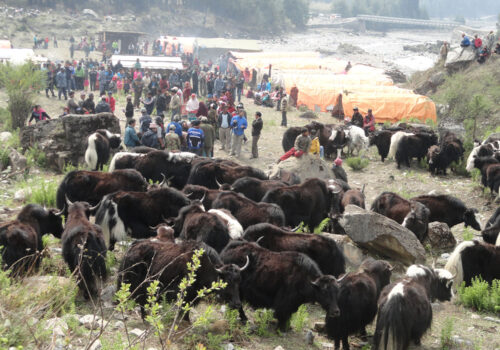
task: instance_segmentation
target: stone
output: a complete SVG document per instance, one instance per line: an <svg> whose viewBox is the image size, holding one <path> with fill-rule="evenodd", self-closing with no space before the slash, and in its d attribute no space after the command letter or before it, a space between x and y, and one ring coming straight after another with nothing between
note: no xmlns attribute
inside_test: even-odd
<svg viewBox="0 0 500 350"><path fill-rule="evenodd" d="M454 334L451 338L452 342L461 348L466 347L473 347L474 343L470 340L461 338L459 336L455 335Z"/></svg>
<svg viewBox="0 0 500 350"><path fill-rule="evenodd" d="M116 290L116 285L113 284L108 286L101 291L101 299L106 302L112 301L117 289Z"/></svg>
<svg viewBox="0 0 500 350"><path fill-rule="evenodd" d="M52 332L53 336L58 337L64 337L66 334L68 330L68 326L66 322L62 319L57 317L56 318L52 318L47 320L45 323L45 327L48 329L52 329Z"/></svg>
<svg viewBox="0 0 500 350"><path fill-rule="evenodd" d="M282 346L278 346L273 349L275 350L285 350Z"/></svg>
<svg viewBox="0 0 500 350"><path fill-rule="evenodd" d="M470 64L476 60L476 56L472 48L473 47L465 48L458 47L449 51L447 57L445 64L445 68L450 71L454 71L460 69L466 68Z"/></svg>
<svg viewBox="0 0 500 350"><path fill-rule="evenodd" d="M81 325L90 330L95 330L99 328L102 322L100 317L96 315L91 314L87 314L79 318L79 321Z"/></svg>
<svg viewBox="0 0 500 350"><path fill-rule="evenodd" d="M125 325L123 321L119 321L119 320L114 323L113 328L116 329L120 330L125 328Z"/></svg>
<svg viewBox="0 0 500 350"><path fill-rule="evenodd" d="M84 162L84 156L87 144L87 137L98 129L106 129L113 133L120 133L119 119L110 113L101 113L96 115L69 115L59 118L53 119L22 128L20 134L20 141L23 149L38 146L46 155L48 167L56 171L62 171L66 163L70 163L74 165L80 164Z"/></svg>
<svg viewBox="0 0 500 350"><path fill-rule="evenodd" d="M443 310L444 308L443 304L439 303L431 303L431 305L433 312L437 312Z"/></svg>
<svg viewBox="0 0 500 350"><path fill-rule="evenodd" d="M343 253L347 265L357 269L366 258L368 257L366 253L361 249L346 235L334 234L326 233L322 233L322 235L326 236L333 239L337 244Z"/></svg>
<svg viewBox="0 0 500 350"><path fill-rule="evenodd" d="M9 132L5 131L0 133L0 142L2 142L3 143L8 141L12 136L13 135Z"/></svg>
<svg viewBox="0 0 500 350"><path fill-rule="evenodd" d="M446 223L438 222L431 222L428 226L428 235L426 241L428 240L432 247L433 248L441 249L445 249L454 248L457 242L450 229Z"/></svg>
<svg viewBox="0 0 500 350"><path fill-rule="evenodd" d="M493 317L489 316L487 316L483 318L485 319L484 320L490 321L495 323L499 323L500 325L500 319L498 318Z"/></svg>
<svg viewBox="0 0 500 350"><path fill-rule="evenodd" d="M319 333L320 333L324 332L325 328L325 322L315 322L314 325L314 330Z"/></svg>
<svg viewBox="0 0 500 350"><path fill-rule="evenodd" d="M145 332L146 331L137 328L133 328L135 329L132 329L129 333L133 335L138 338L140 338Z"/></svg>
<svg viewBox="0 0 500 350"><path fill-rule="evenodd" d="M273 165L268 178L275 178L277 174L279 174L280 170L285 170L294 173L301 179L305 179L314 177L326 180L335 178L330 166L324 160L308 154L303 154L300 158L292 157Z"/></svg>
<svg viewBox="0 0 500 350"><path fill-rule="evenodd" d="M480 316L476 314L471 314L471 319L480 319Z"/></svg>
<svg viewBox="0 0 500 350"><path fill-rule="evenodd" d="M321 343L322 348L325 349L334 349L334 344L330 343L328 343L324 342L326 343Z"/></svg>
<svg viewBox="0 0 500 350"><path fill-rule="evenodd" d="M12 148L9 154L9 164L11 167L11 171L13 172L20 171L26 169L27 165L27 159L16 150Z"/></svg>
<svg viewBox="0 0 500 350"><path fill-rule="evenodd" d="M14 200L23 202L25 201L28 194L29 194L29 190L21 189L17 191L16 191L14 195Z"/></svg>
<svg viewBox="0 0 500 350"><path fill-rule="evenodd" d="M314 343L314 339L315 337L312 331L310 330L308 330L305 337L305 341L307 345L313 345Z"/></svg>
<svg viewBox="0 0 500 350"><path fill-rule="evenodd" d="M233 344L231 343L229 343L224 346L224 350L235 350L235 348Z"/></svg>
<svg viewBox="0 0 500 350"><path fill-rule="evenodd" d="M214 334L225 334L229 329L229 323L224 319L220 319L222 320L217 320L210 324L208 327L209 332L210 332Z"/></svg>
<svg viewBox="0 0 500 350"><path fill-rule="evenodd" d="M89 350L100 350L102 347L101 341L98 339L90 346Z"/></svg>
<svg viewBox="0 0 500 350"><path fill-rule="evenodd" d="M414 233L391 219L374 212L369 211L353 205L348 205L345 209L343 217L339 219L339 223L350 238L359 246L366 249L371 252L400 262L406 265L425 262L425 250L416 237Z"/></svg>

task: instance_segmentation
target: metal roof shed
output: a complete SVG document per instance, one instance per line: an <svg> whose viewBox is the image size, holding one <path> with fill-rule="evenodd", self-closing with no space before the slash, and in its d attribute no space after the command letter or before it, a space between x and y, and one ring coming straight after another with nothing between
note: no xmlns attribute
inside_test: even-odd
<svg viewBox="0 0 500 350"><path fill-rule="evenodd" d="M152 56L146 56L124 55L113 55L111 58L113 65L117 65L118 61L126 68L133 68L138 58L142 68L146 69L163 70L173 70L177 69L181 70L184 69L181 58L179 57Z"/></svg>
<svg viewBox="0 0 500 350"><path fill-rule="evenodd" d="M136 48L139 41L140 36L145 36L148 34L141 32L119 31L110 31L102 31L98 33L99 38L101 42L111 43L116 40L119 44L119 48L120 52L126 52L130 43L133 43ZM106 47L109 49L112 47L110 45Z"/></svg>

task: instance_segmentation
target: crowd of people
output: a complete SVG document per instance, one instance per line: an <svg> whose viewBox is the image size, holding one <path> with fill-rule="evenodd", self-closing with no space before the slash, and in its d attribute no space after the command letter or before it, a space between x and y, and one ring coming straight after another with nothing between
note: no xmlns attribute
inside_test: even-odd
<svg viewBox="0 0 500 350"><path fill-rule="evenodd" d="M494 31L490 31L483 40L478 34L475 34L473 38L470 38L466 33L462 33L462 39L460 45L463 50L470 48L472 49L478 62L478 63L482 64L490 57L492 53L496 54L500 54L500 43L497 42L497 36ZM446 56L447 52L448 52L446 46L445 49L441 48L441 57ZM445 43L442 45L446 45L446 41Z"/></svg>

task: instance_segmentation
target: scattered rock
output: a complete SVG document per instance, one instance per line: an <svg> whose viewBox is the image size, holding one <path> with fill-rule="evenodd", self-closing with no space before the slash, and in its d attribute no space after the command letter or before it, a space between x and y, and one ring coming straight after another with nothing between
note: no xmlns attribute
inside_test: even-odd
<svg viewBox="0 0 500 350"><path fill-rule="evenodd" d="M351 44L346 43L342 43L338 45L337 50L339 52L345 54L350 54L355 55L360 54L364 54L367 52L366 51L359 47Z"/></svg>
<svg viewBox="0 0 500 350"><path fill-rule="evenodd" d="M392 79L395 84L401 83L405 83L407 82L407 78L405 74L399 70L394 68L395 69L391 69L384 72L384 74L388 76Z"/></svg>
<svg viewBox="0 0 500 350"><path fill-rule="evenodd" d="M299 118L312 119L317 119L318 117L314 112L308 111L299 115Z"/></svg>
<svg viewBox="0 0 500 350"><path fill-rule="evenodd" d="M96 12L90 9L85 9L81 12L85 15L98 19L99 17Z"/></svg>
<svg viewBox="0 0 500 350"><path fill-rule="evenodd" d="M210 324L208 328L209 332L216 334L225 334L229 329L229 323L224 319L220 319L222 320L217 320Z"/></svg>
<svg viewBox="0 0 500 350"><path fill-rule="evenodd" d="M322 348L325 349L334 349L334 344L330 343L321 343Z"/></svg>
<svg viewBox="0 0 500 350"><path fill-rule="evenodd" d="M431 305L433 312L438 312L444 309L444 306L440 303L431 303Z"/></svg>
<svg viewBox="0 0 500 350"><path fill-rule="evenodd" d="M5 131L0 133L0 142L7 142L12 136L13 135L9 132Z"/></svg>
<svg viewBox="0 0 500 350"><path fill-rule="evenodd" d="M421 53L428 53L439 54L442 43L442 42L437 41L439 42L433 43L429 43L413 45L405 45L403 46L403 50Z"/></svg>
<svg viewBox="0 0 500 350"><path fill-rule="evenodd" d="M9 154L9 165L10 165L13 172L22 170L26 169L27 165L27 158L22 155L14 149L11 149L10 153Z"/></svg>
<svg viewBox="0 0 500 350"><path fill-rule="evenodd" d="M485 316L487 317L484 317L484 321L485 320L493 322L498 323L500 324L500 319L493 317L489 316Z"/></svg>
<svg viewBox="0 0 500 350"><path fill-rule="evenodd" d="M449 259L450 255L450 253L444 253L441 255L441 259L445 259L445 260Z"/></svg>
<svg viewBox="0 0 500 350"><path fill-rule="evenodd" d="M231 343L229 343L224 346L224 350L235 350L235 348L233 344Z"/></svg>
<svg viewBox="0 0 500 350"><path fill-rule="evenodd" d="M308 330L305 337L305 341L307 345L313 345L314 341L314 337L315 339L313 332L310 330Z"/></svg>
<svg viewBox="0 0 500 350"><path fill-rule="evenodd" d="M386 217L374 212L368 211L353 205L348 205L345 209L344 215L339 221L339 223L350 238L358 245L374 253L401 262L406 265L423 262L425 261L425 251L422 245L411 231L400 225L396 222Z"/></svg>
<svg viewBox="0 0 500 350"><path fill-rule="evenodd" d="M470 340L466 339L463 339L456 335L453 335L451 338L452 342L457 345L461 347L465 346L469 347L473 347L474 343Z"/></svg>
<svg viewBox="0 0 500 350"><path fill-rule="evenodd" d="M145 332L146 331L137 328L133 328L135 329L132 329L129 333L137 337L138 338L142 337Z"/></svg>
<svg viewBox="0 0 500 350"><path fill-rule="evenodd" d="M30 290L33 294L37 295L40 294L45 293L53 287L50 286L56 285L61 288L68 287L75 284L71 279L65 277L57 276L33 276L24 279L25 288Z"/></svg>
<svg viewBox="0 0 500 350"><path fill-rule="evenodd" d="M119 330L124 329L125 325L123 321L119 321L119 320L114 323L113 328Z"/></svg>
<svg viewBox="0 0 500 350"><path fill-rule="evenodd" d="M446 249L455 247L457 242L450 229L446 223L438 222L431 222L428 226L428 236L426 241L428 240L433 248L440 249Z"/></svg>
<svg viewBox="0 0 500 350"><path fill-rule="evenodd" d="M25 201L28 194L29 194L29 190L19 189L21 190L16 191L14 195L14 200L23 202Z"/></svg>
<svg viewBox="0 0 500 350"><path fill-rule="evenodd" d="M98 339L90 346L89 350L100 350L102 347L101 341Z"/></svg>
<svg viewBox="0 0 500 350"><path fill-rule="evenodd" d="M56 318L52 318L47 320L45 323L45 327L48 329L52 329L52 332L53 336L58 337L64 337L66 334L68 330L68 326L66 322L62 319L57 317Z"/></svg>
<svg viewBox="0 0 500 350"><path fill-rule="evenodd" d="M437 88L445 82L445 78L446 76L445 72L441 71L438 72L429 77L429 79L424 82L417 87L416 87L414 91L415 93L424 95L429 93L431 92L435 92Z"/></svg>
<svg viewBox="0 0 500 350"><path fill-rule="evenodd" d="M325 322L316 322L314 325L314 330L319 333L320 333L324 332L325 328Z"/></svg>
<svg viewBox="0 0 500 350"><path fill-rule="evenodd" d="M90 330L95 330L99 328L102 322L102 320L99 316L91 314L87 314L79 318L79 321L81 325Z"/></svg>
<svg viewBox="0 0 500 350"><path fill-rule="evenodd" d="M101 291L101 299L104 301L112 301L113 298L116 292L116 287L114 284L108 286Z"/></svg>
<svg viewBox="0 0 500 350"><path fill-rule="evenodd" d="M478 319L481 317L479 315L475 314L471 314L471 318L474 319Z"/></svg>
<svg viewBox="0 0 500 350"><path fill-rule="evenodd" d="M278 346L273 349L275 350L285 350L282 346Z"/></svg>
<svg viewBox="0 0 500 350"><path fill-rule="evenodd" d="M310 155L303 154L300 158L291 157L274 165L270 172L269 177L271 178L276 177L280 170L285 170L296 174L300 179L304 179L316 177L325 180L334 178L334 175L328 164L323 160Z"/></svg>

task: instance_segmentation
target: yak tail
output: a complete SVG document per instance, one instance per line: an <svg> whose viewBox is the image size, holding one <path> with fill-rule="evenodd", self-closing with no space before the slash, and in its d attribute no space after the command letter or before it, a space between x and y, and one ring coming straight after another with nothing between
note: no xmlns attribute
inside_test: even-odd
<svg viewBox="0 0 500 350"><path fill-rule="evenodd" d="M411 337L409 330L406 326L408 320L405 320L402 310L402 296L392 296L379 310L374 337L374 350L404 350L408 348Z"/></svg>
<svg viewBox="0 0 500 350"><path fill-rule="evenodd" d="M107 277L106 264L106 247L103 240L90 233L87 238L83 246L78 244L73 247L73 257L75 266L79 266L78 285L86 299L91 298L93 299L98 296L99 289L98 282L101 281L105 281Z"/></svg>
<svg viewBox="0 0 500 350"><path fill-rule="evenodd" d="M98 160L98 156L96 146L96 139L97 137L95 133L88 137L88 145L85 154L85 161L90 170L97 170Z"/></svg>

